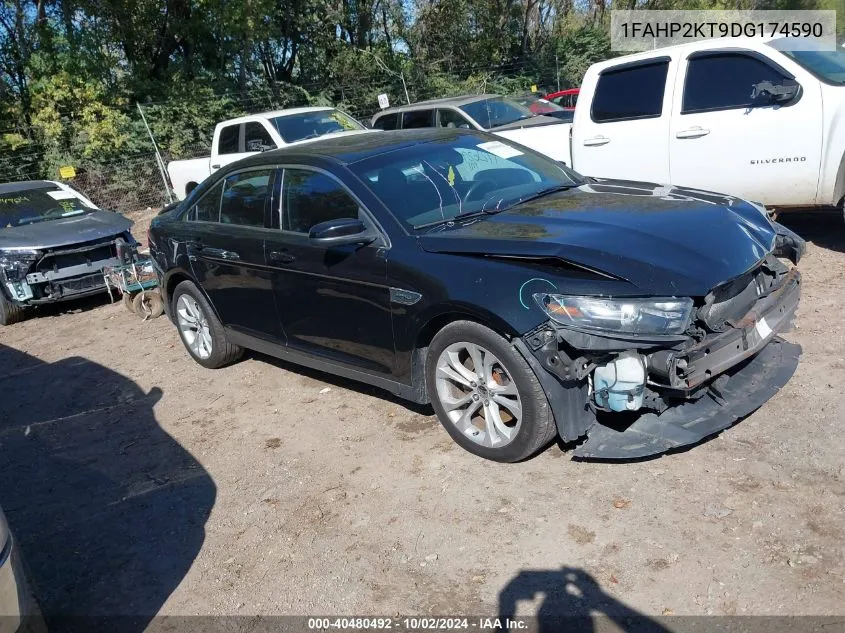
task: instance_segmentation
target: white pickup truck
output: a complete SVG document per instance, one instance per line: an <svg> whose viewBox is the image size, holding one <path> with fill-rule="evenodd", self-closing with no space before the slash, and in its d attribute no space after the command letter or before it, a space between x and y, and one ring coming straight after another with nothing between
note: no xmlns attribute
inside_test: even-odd
<svg viewBox="0 0 845 633"><path fill-rule="evenodd" d="M832 207L841 205L845 191L845 52L820 50L791 50L795 41L783 38L765 41L748 39L713 39L616 58L590 66L582 84L571 130L570 157L562 160L584 175L672 184L734 195L780 209L791 207Z"/></svg>
<svg viewBox="0 0 845 633"><path fill-rule="evenodd" d="M348 114L331 107L302 107L250 115L224 121L215 126L210 157L173 161L168 164L167 169L177 199L182 200L201 182L216 170L235 161L260 152L305 142L316 138L351 133L364 133L371 132Z"/></svg>

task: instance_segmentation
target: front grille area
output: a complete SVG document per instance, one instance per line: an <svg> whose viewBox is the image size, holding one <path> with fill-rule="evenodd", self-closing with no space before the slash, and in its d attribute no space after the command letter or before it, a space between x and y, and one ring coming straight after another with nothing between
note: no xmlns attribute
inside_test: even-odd
<svg viewBox="0 0 845 633"><path fill-rule="evenodd" d="M55 283L54 285L62 289L63 293L68 294L72 292L81 292L97 288L105 285L102 273L96 273L81 277L64 280Z"/></svg>
<svg viewBox="0 0 845 633"><path fill-rule="evenodd" d="M116 235L94 241L50 249L36 265L35 271L43 273L51 271L57 271L64 268L89 264L95 262L113 258L117 256L115 243Z"/></svg>

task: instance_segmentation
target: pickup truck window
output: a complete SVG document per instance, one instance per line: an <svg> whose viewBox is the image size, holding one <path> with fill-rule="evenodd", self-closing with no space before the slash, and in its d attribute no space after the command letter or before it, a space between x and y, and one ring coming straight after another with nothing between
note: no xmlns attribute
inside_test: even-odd
<svg viewBox="0 0 845 633"><path fill-rule="evenodd" d="M265 205L269 192L269 186L274 169L252 170L231 175L226 178L221 202L220 223L244 226L263 227L265 223L264 216Z"/></svg>
<svg viewBox="0 0 845 633"><path fill-rule="evenodd" d="M386 114L378 118L373 125L374 128L384 130L393 130L397 128L398 117L398 113L389 113L391 114Z"/></svg>
<svg viewBox="0 0 845 633"><path fill-rule="evenodd" d="M245 151L250 152L264 151L271 149L276 149L276 145L273 141L265 127L260 122L247 122L244 126L244 135Z"/></svg>
<svg viewBox="0 0 845 633"><path fill-rule="evenodd" d="M218 154L232 154L239 153L240 131L241 125L239 123L234 125L226 126L221 129L218 144Z"/></svg>
<svg viewBox="0 0 845 633"><path fill-rule="evenodd" d="M619 68L611 68L600 73L592 104L591 115L594 122L599 123L657 117L661 116L669 61L661 61L656 63L632 65L627 64Z"/></svg>
<svg viewBox="0 0 845 633"><path fill-rule="evenodd" d="M775 84L781 84L786 78L774 68L757 58L740 53L727 53L691 58L689 62L685 81L681 114L750 107L754 105L752 97L753 86L760 82L769 81Z"/></svg>

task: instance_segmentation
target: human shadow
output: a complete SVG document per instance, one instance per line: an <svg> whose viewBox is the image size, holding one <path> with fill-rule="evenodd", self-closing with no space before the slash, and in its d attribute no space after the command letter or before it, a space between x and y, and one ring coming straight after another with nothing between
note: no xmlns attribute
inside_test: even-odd
<svg viewBox="0 0 845 633"><path fill-rule="evenodd" d="M48 363L0 344L0 500L29 568L30 580L51 631L117 631L141 633L188 572L203 545L206 522L216 499L216 488L210 476L188 451L158 425L152 409L163 393L156 386L147 393L126 376L79 356Z"/></svg>
<svg viewBox="0 0 845 633"><path fill-rule="evenodd" d="M839 252L845 252L845 223L841 211L830 211L826 212L809 210L807 211L790 211L779 214L778 222L788 227L804 239L823 248Z"/></svg>
<svg viewBox="0 0 845 633"><path fill-rule="evenodd" d="M499 593L498 617L506 629L505 619L514 620L517 602L521 600L534 600L542 596L542 602L536 612L536 626L530 627L539 633L566 631L591 632L597 630L595 617L606 617L614 623L618 629L630 633L670 633L667 629L651 618L634 610L604 591L593 577L582 569L564 567L556 570L522 570Z"/></svg>

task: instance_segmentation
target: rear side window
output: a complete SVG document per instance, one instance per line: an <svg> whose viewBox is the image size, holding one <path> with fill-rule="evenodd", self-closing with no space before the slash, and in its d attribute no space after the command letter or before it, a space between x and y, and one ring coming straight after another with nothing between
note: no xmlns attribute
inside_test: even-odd
<svg viewBox="0 0 845 633"><path fill-rule="evenodd" d="M591 115L596 123L635 119L657 117L661 116L668 68L668 60L655 63L624 67L616 69L610 69L601 73L593 100Z"/></svg>
<svg viewBox="0 0 845 633"><path fill-rule="evenodd" d="M250 152L258 152L277 148L266 128L260 122L247 122L244 126L244 135L245 151Z"/></svg>
<svg viewBox="0 0 845 633"><path fill-rule="evenodd" d="M186 221L203 222L219 222L221 195L223 190L224 182L221 180L198 201L191 209L185 217Z"/></svg>
<svg viewBox="0 0 845 633"><path fill-rule="evenodd" d="M272 169L264 169L234 174L226 178L220 208L220 223L243 226L264 227L265 207L266 201L269 195Z"/></svg>
<svg viewBox="0 0 845 633"><path fill-rule="evenodd" d="M218 154L232 154L239 153L239 145L240 125L232 125L222 128L218 143Z"/></svg>
<svg viewBox="0 0 845 633"><path fill-rule="evenodd" d="M283 194L280 225L283 230L307 234L313 226L322 222L344 218L359 218L359 208L357 203L338 182L322 173L299 169L284 169Z"/></svg>
<svg viewBox="0 0 845 633"><path fill-rule="evenodd" d="M381 116L377 119L373 125L374 129L389 130L393 130L397 128L398 113L392 113Z"/></svg>
<svg viewBox="0 0 845 633"><path fill-rule="evenodd" d="M404 112L403 115L402 125L403 129L433 127L434 110L420 110L416 111L412 111Z"/></svg>
<svg viewBox="0 0 845 633"><path fill-rule="evenodd" d="M683 95L682 114L727 109L751 107L754 103L751 97L754 85L764 81L780 84L787 78L764 61L747 55L732 53L693 58L689 60Z"/></svg>

